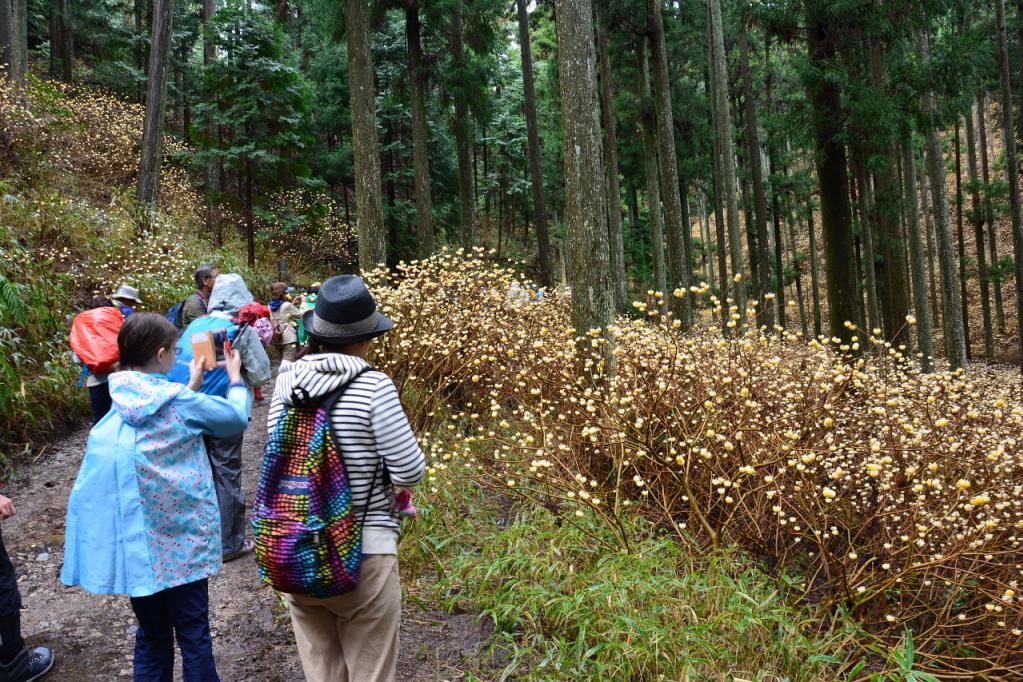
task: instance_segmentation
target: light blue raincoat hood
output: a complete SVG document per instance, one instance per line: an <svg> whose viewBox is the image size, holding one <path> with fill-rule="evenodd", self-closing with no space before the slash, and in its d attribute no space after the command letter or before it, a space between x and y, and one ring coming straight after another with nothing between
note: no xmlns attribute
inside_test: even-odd
<svg viewBox="0 0 1023 682"><path fill-rule="evenodd" d="M109 380L110 393L114 411L118 414L124 423L137 426L153 416L168 403L180 394L186 387L181 384L169 382L162 374L147 374L131 371L113 373Z"/></svg>

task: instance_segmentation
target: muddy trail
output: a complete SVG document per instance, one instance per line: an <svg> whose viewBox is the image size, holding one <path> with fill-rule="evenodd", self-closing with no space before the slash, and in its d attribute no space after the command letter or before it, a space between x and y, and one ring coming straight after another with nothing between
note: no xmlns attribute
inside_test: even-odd
<svg viewBox="0 0 1023 682"><path fill-rule="evenodd" d="M127 596L98 596L60 584L67 500L85 450L88 428L83 428L48 446L34 461L20 464L16 479L3 491L15 501L18 514L1 525L4 540L18 573L24 608L22 615L23 635L30 646L47 645L54 649L57 663L47 679L63 682L86 682L131 679L135 621ZM248 556L226 565L210 584L210 616L219 673L224 681L297 682L304 680L287 613L276 594L260 582L254 558ZM417 598L404 600L398 680L420 682L467 679L466 669L477 671L486 633L474 613L448 614ZM257 483L265 435L267 403L255 406L243 450L243 488L250 501ZM403 575L403 587L419 593L413 576ZM181 680L179 659L175 680Z"/></svg>

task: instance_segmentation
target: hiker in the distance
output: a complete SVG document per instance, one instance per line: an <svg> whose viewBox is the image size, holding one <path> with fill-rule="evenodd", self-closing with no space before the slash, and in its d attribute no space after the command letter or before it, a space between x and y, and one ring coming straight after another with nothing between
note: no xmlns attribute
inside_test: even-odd
<svg viewBox="0 0 1023 682"><path fill-rule="evenodd" d="M135 307L142 304L137 288L123 284L109 297L117 306L125 317L129 316L135 312Z"/></svg>
<svg viewBox="0 0 1023 682"><path fill-rule="evenodd" d="M301 297L294 303L303 314L314 308L321 282L317 281L312 283L308 289L306 295ZM308 340L308 337L303 326L300 322L297 326L297 338L299 347L304 347Z"/></svg>
<svg viewBox="0 0 1023 682"><path fill-rule="evenodd" d="M349 385L330 411L331 423L351 488L353 512L362 525L361 544L362 561L355 590L329 598L286 594L301 660L308 682L356 681L361 682L388 682L395 681L401 601L397 554L399 519L393 504L395 486L410 487L418 483L425 473L425 459L400 402L396 387L387 375L372 368L366 360L373 339L392 329L392 322L381 313L361 277L347 275L330 278L321 286L314 309L306 313L303 321L310 339L298 360L280 370L267 422L271 434L297 402L321 401L342 386Z"/></svg>
<svg viewBox="0 0 1023 682"><path fill-rule="evenodd" d="M245 322L237 322L240 310L255 300L240 275L229 273L218 275L208 301L208 313L196 319L185 328L177 345L178 361L169 376L170 381L188 383L188 365L193 357L192 336L204 332L213 334L218 362L223 360L225 342L229 342L241 357L243 380L249 388L264 385L271 377L270 361L255 329ZM252 551L253 541L245 537L245 498L242 488L242 449L244 432L225 436L208 435L204 438L211 465L220 508L223 556L225 562L234 560ZM199 392L208 395L227 397L230 385L229 378L223 366L207 371Z"/></svg>
<svg viewBox="0 0 1023 682"><path fill-rule="evenodd" d="M264 349L268 349L272 342L274 333L272 323L270 319L270 311L268 307L257 300L250 304L243 306L239 311L237 317L231 320L238 325L247 324L255 330ZM254 403L261 403L265 401L262 386L253 386Z"/></svg>
<svg viewBox="0 0 1023 682"><path fill-rule="evenodd" d="M276 282L271 285L271 298L269 303L270 313L270 318L275 330L274 343L280 350L283 362L294 362L297 353L298 333L295 324L302 318L303 314L287 297L288 284L281 282Z"/></svg>
<svg viewBox="0 0 1023 682"><path fill-rule="evenodd" d="M204 395L196 391L205 379L202 360L191 362L187 387L165 378L175 364L178 329L162 315L140 312L126 319L118 337L122 370L109 377L114 411L92 430L68 504L62 583L99 594L128 594L138 622L134 658L134 682L167 682L173 678L175 638L181 651L184 679L190 682L218 682L208 618L208 579L222 568L217 496L202 436L232 437L247 428L250 396L242 378L240 353L227 351L225 361L228 387L224 397Z"/></svg>
<svg viewBox="0 0 1023 682"><path fill-rule="evenodd" d="M180 328L185 329L195 320L207 314L208 303L219 272L216 268L204 264L194 274L195 292L188 297L182 304L180 316Z"/></svg>
<svg viewBox="0 0 1023 682"><path fill-rule="evenodd" d="M41 677L52 668L54 661L52 651L45 647L39 647L29 650L21 636L20 613L22 606L21 597L14 568L0 534L0 679L4 682L29 682ZM4 495L0 495L0 519L8 519L16 515L16 510L12 501Z"/></svg>
<svg viewBox="0 0 1023 682"><path fill-rule="evenodd" d="M70 334L73 359L82 368L78 387L87 386L89 394L92 425L96 424L110 411L111 403L107 382L109 373L114 370L118 359L116 339L124 317L111 300L103 296L94 296L88 311L76 315Z"/></svg>

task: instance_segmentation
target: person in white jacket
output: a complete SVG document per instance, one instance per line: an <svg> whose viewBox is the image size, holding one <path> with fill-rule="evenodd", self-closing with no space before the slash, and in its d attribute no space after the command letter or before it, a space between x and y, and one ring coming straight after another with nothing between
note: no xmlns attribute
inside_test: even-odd
<svg viewBox="0 0 1023 682"><path fill-rule="evenodd" d="M303 312L286 298L287 284L282 282L276 282L271 285L271 298L268 305L271 312L270 318L277 334L275 345L279 348L283 362L294 362L297 353L298 341L298 332L294 324L303 317Z"/></svg>
<svg viewBox="0 0 1023 682"><path fill-rule="evenodd" d="M327 599L289 593L286 597L306 678L310 682L356 681L361 682L389 682L395 680L401 605L401 594L397 557L399 522L393 503L394 488L415 486L425 474L425 458L402 407L394 382L384 373L369 368L366 358L373 339L392 329L392 322L376 310L376 304L361 277L344 275L323 282L314 309L304 314L303 322L310 339L298 360L281 368L269 413L268 426L271 435L288 406L328 395L355 377L330 414L334 435L340 447L353 496L352 505L360 517L365 514L362 541L363 559L355 591Z"/></svg>

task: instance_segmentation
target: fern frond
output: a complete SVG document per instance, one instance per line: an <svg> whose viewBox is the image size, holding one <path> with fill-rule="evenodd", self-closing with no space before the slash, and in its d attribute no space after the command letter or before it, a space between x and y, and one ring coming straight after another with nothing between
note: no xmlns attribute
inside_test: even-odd
<svg viewBox="0 0 1023 682"><path fill-rule="evenodd" d="M28 320L28 308L22 299L24 286L11 281L4 275L0 274L0 320L6 324L25 326Z"/></svg>

